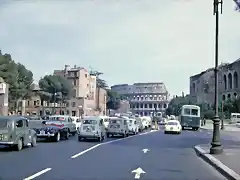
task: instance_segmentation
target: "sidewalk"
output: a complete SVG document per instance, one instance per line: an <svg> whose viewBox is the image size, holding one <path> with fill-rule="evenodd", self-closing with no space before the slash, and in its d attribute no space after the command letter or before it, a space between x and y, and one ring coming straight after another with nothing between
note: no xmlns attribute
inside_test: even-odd
<svg viewBox="0 0 240 180"><path fill-rule="evenodd" d="M234 124L230 124L226 122L224 122L224 130L222 131L240 131L240 128L238 127ZM202 129L211 130L213 129L213 121L209 120L207 120L205 126L201 126L200 128ZM221 127L221 124L220 125Z"/></svg>
<svg viewBox="0 0 240 180"><path fill-rule="evenodd" d="M196 152L201 158L214 167L222 174L228 179L235 180L240 180L240 143L239 138L232 138L228 139L223 138L225 139L221 139L224 149L222 154L217 155L213 155L209 154L210 146L210 144L198 145L194 147L194 148ZM240 135L240 132L237 134Z"/></svg>

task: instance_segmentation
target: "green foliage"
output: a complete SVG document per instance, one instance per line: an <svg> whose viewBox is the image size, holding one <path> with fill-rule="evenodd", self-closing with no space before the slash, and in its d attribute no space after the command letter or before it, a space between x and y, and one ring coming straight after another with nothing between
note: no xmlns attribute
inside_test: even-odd
<svg viewBox="0 0 240 180"><path fill-rule="evenodd" d="M100 78L101 75L103 75L103 73L98 71L91 71L90 74L96 76L96 85L98 88L102 88L106 89L108 86L106 81Z"/></svg>
<svg viewBox="0 0 240 180"><path fill-rule="evenodd" d="M73 89L71 84L64 77L56 75L47 75L40 79L39 82L39 87L44 91L52 94L52 98L51 101L53 101L57 100L57 101L61 100L61 101L68 98L71 94Z"/></svg>
<svg viewBox="0 0 240 180"><path fill-rule="evenodd" d="M178 116L180 112L181 107L184 105L188 104L192 104L194 103L192 99L191 100L190 96L187 96L183 97L177 97L172 99L169 104L167 109L166 110L166 115L173 115Z"/></svg>
<svg viewBox="0 0 240 180"><path fill-rule="evenodd" d="M22 64L18 63L15 63L10 54L2 54L0 50L0 78L1 76L8 85L9 83L9 97L10 107L11 109L16 108L18 100L24 99L29 97L29 95L32 91L31 86L33 82L33 73L29 70Z"/></svg>
<svg viewBox="0 0 240 180"><path fill-rule="evenodd" d="M113 109L115 110L119 108L120 106L120 102L121 98L119 94L118 93L111 90L107 90L107 97L108 95L107 104L107 108L109 109Z"/></svg>

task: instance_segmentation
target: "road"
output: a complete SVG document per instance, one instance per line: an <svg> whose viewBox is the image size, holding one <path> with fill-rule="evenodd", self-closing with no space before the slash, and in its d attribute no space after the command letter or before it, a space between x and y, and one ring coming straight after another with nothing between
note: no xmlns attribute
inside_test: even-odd
<svg viewBox="0 0 240 180"><path fill-rule="evenodd" d="M155 132L145 132L145 134L133 136L126 138L110 138L100 144L97 142L78 142L76 137L56 143L54 142L40 142L36 148L27 148L19 152L3 150L0 151L0 179L24 179L28 180L38 175L35 179L75 179L88 180L92 179L97 180L103 179L108 180L130 180L135 178L135 173L131 172L140 167L145 173L140 175L140 179L150 180L169 179L201 180L210 179L225 179L215 170L197 156L192 148L198 144L205 144L209 142L211 138L211 134L206 130L202 130L198 132L190 131L185 131L180 135L165 135L162 130ZM149 151L145 153L141 150L148 149Z"/></svg>

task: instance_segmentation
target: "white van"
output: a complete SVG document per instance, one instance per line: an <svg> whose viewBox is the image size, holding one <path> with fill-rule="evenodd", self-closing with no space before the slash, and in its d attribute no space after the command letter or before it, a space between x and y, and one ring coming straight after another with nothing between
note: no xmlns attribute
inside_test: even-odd
<svg viewBox="0 0 240 180"><path fill-rule="evenodd" d="M235 123L240 122L240 113L231 113L230 123Z"/></svg>
<svg viewBox="0 0 240 180"><path fill-rule="evenodd" d="M129 135L129 133L127 119L126 119L119 117L111 117L111 120L110 118L108 127L107 132L107 137L113 136L116 135L120 135L124 137Z"/></svg>

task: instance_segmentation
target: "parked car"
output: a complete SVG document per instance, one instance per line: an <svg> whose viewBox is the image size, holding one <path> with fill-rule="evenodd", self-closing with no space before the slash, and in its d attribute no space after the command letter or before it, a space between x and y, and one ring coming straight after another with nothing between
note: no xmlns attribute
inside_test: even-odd
<svg viewBox="0 0 240 180"><path fill-rule="evenodd" d="M42 121L43 125L43 127L37 128L35 128L36 134L37 132L37 137L40 138L49 139L57 142L61 140L63 138L68 140L70 135L75 135L76 131L76 124L73 123L74 120L69 116L58 115L54 115L49 117L49 120L45 121Z"/></svg>
<svg viewBox="0 0 240 180"><path fill-rule="evenodd" d="M37 138L36 136L36 132L32 129L29 128L29 121L27 118L20 116L0 116L0 145L4 145L6 146L13 147L18 151L22 150L25 146L30 146L35 147L37 143L36 142Z"/></svg>

